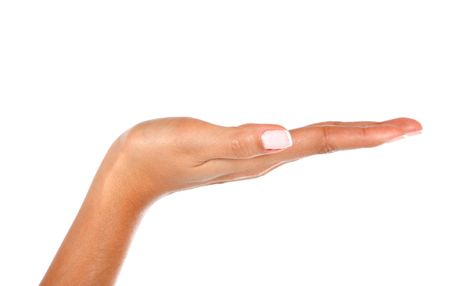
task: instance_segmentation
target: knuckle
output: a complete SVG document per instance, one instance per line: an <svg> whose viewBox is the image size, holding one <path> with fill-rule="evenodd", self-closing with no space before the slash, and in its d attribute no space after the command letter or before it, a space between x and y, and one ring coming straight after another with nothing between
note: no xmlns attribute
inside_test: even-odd
<svg viewBox="0 0 450 286"><path fill-rule="evenodd" d="M239 157L249 157L251 152L250 149L246 143L242 138L236 137L231 139L231 150L234 156Z"/></svg>
<svg viewBox="0 0 450 286"><path fill-rule="evenodd" d="M362 141L361 147L369 148L370 147L374 147L379 145L383 142L376 140L369 140L371 139L371 135L368 128L367 128L364 127L359 129L359 135Z"/></svg>
<svg viewBox="0 0 450 286"><path fill-rule="evenodd" d="M331 143L330 136L330 134L331 130L329 126L324 126L320 128L321 132L321 136L320 145L318 153L321 154L326 154L335 152L336 150L335 146Z"/></svg>
<svg viewBox="0 0 450 286"><path fill-rule="evenodd" d="M364 138L368 137L368 132L367 134L368 129L366 128L360 128L359 130L361 138L365 139Z"/></svg>
<svg viewBox="0 0 450 286"><path fill-rule="evenodd" d="M232 137L230 142L230 146L232 154L236 157L241 158L251 157L253 155L254 149L253 143L254 139L248 132L246 132L247 128L237 127L235 133Z"/></svg>

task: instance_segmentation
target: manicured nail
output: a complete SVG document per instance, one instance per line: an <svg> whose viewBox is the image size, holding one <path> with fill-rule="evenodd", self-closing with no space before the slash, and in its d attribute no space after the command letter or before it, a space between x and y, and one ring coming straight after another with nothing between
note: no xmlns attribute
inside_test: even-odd
<svg viewBox="0 0 450 286"><path fill-rule="evenodd" d="M263 133L261 137L263 145L265 149L270 150L284 149L289 147L292 146L292 138L290 132L286 130L268 130Z"/></svg>
<svg viewBox="0 0 450 286"><path fill-rule="evenodd" d="M394 137L394 138L387 141L386 142L386 143L390 143L398 141L404 139L405 137L403 134L402 136Z"/></svg>
<svg viewBox="0 0 450 286"><path fill-rule="evenodd" d="M408 133L404 134L408 136L413 136L418 135L422 133L420 129L419 131L406 132Z"/></svg>

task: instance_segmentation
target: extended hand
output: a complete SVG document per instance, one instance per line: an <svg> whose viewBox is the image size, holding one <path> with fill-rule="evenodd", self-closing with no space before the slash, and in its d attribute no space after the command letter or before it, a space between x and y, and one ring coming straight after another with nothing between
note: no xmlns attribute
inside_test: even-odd
<svg viewBox="0 0 450 286"><path fill-rule="evenodd" d="M130 129L121 136L113 149L120 153L120 168L117 173L121 178L126 173L124 178L132 187L133 193L128 196L140 205L147 202L157 196L175 191L198 186L256 177L264 174L282 164L311 155L364 147L373 147L396 139L406 134L420 131L422 127L416 120L405 118L400 118L382 122L324 122L288 131L279 125L267 124L247 124L236 127L223 127L192 118L163 118L140 123Z"/></svg>
<svg viewBox="0 0 450 286"><path fill-rule="evenodd" d="M237 127L222 127L191 118L165 118L143 122L131 128L119 137L111 147L98 171L79 213L40 285L112 285L124 258L133 232L145 207L159 197L172 192L193 187L259 176L284 163L310 155L326 153L341 150L376 146L400 137L406 134L420 131L422 127L416 120L402 118L381 122L325 122L288 131L279 125L261 124L248 124Z"/></svg>

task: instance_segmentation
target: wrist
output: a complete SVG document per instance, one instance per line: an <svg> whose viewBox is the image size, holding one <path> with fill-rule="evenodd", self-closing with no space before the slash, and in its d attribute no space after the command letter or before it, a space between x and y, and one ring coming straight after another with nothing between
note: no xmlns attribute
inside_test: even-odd
<svg viewBox="0 0 450 286"><path fill-rule="evenodd" d="M147 206L158 199L162 194L158 190L157 184L152 182L148 176L139 172L140 168L136 164L133 149L134 147L132 142L130 142L131 138L125 138L121 135L112 145L105 156L97 172L90 188L88 196L95 197L95 199L103 204L111 205L123 212L130 213L139 214L144 211ZM146 178L141 177L146 176Z"/></svg>

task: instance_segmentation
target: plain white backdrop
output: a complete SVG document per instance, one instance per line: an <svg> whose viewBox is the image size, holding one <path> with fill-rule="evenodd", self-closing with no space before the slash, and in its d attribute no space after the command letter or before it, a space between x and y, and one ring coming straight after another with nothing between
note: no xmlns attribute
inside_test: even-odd
<svg viewBox="0 0 450 286"><path fill-rule="evenodd" d="M143 120L171 116L190 116L228 126L246 123L277 123L290 129L325 120L383 120L403 116L416 118L424 124L423 134L377 148L344 152L312 157L284 166L259 179L206 187L175 194L162 199L149 208L137 231L116 285L450 285L450 260L449 105L445 103L450 94L450 11L448 1L233 1L7 1L0 1L0 285L35 285L39 283L75 216L103 157L113 140L126 129Z"/></svg>

